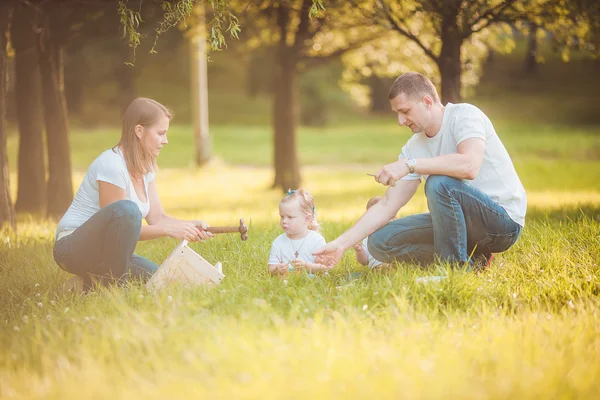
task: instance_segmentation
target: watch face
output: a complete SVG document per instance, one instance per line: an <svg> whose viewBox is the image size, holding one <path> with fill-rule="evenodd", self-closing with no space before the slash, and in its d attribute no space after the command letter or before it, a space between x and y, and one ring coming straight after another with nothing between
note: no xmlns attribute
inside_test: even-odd
<svg viewBox="0 0 600 400"><path fill-rule="evenodd" d="M414 168L416 165L416 160L413 158L407 160L407 165L410 167Z"/></svg>

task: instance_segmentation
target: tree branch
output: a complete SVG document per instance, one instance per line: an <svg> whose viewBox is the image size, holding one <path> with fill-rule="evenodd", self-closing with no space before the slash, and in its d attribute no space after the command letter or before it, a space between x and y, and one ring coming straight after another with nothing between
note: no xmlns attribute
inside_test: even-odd
<svg viewBox="0 0 600 400"><path fill-rule="evenodd" d="M489 26L493 23L500 22L509 22L509 19L503 19L504 15L503 14L505 10L512 7L516 0L507 0L498 4L498 5L487 10L478 17L473 21L465 24L469 28L465 28L463 32L462 38L465 39ZM477 28L472 28L480 22L486 20L483 25Z"/></svg>
<svg viewBox="0 0 600 400"><path fill-rule="evenodd" d="M406 21L402 19L398 20L398 21L394 18L392 10L388 7L382 2L383 11L384 15L391 26L391 28L402 35L415 43L423 50L425 54L433 60L433 61L438 62L439 57L433 53L433 51L427 47L414 35L407 30L400 26L402 22L406 23Z"/></svg>
<svg viewBox="0 0 600 400"><path fill-rule="evenodd" d="M382 33L377 33L352 43L331 53L324 55L309 56L309 55L305 53L300 56L301 60L310 68L325 64L341 56L346 52L357 49L370 41L378 39L382 37Z"/></svg>
<svg viewBox="0 0 600 400"><path fill-rule="evenodd" d="M297 29L293 46L296 50L300 49L304 41L312 36L310 35L309 28L310 20L308 10L312 4L312 0L303 0L300 12L300 22Z"/></svg>

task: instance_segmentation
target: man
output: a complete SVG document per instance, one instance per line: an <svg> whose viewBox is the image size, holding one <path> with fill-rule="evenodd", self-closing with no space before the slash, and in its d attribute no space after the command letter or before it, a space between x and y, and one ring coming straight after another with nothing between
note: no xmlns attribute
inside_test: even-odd
<svg viewBox="0 0 600 400"><path fill-rule="evenodd" d="M526 211L526 194L507 152L486 115L472 104L442 104L432 82L419 73L410 72L399 76L390 88L389 97L392 110L397 113L399 126L408 126L414 134L405 145L396 162L384 166L375 174L375 179L388 188L382 200L368 210L355 225L334 240L315 252L317 262L334 266L346 250L369 235L368 250L380 262L406 261L427 264L439 261L461 266L474 266L474 258L487 264L494 253L506 251L516 242L522 230ZM426 181L425 188L429 213L412 215L389 222L414 195L423 177Z"/></svg>

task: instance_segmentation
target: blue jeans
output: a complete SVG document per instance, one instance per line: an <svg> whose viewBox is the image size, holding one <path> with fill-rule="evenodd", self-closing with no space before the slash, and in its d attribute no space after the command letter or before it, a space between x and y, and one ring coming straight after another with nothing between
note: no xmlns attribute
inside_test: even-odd
<svg viewBox="0 0 600 400"><path fill-rule="evenodd" d="M427 265L438 261L471 266L477 256L506 251L516 242L523 228L511 219L503 208L484 193L462 181L451 177L432 175L427 179L425 187L429 213L408 216L390 222L370 235L367 248L374 258L382 262L415 262L422 265ZM474 249L474 257L470 257Z"/></svg>
<svg viewBox="0 0 600 400"><path fill-rule="evenodd" d="M113 203L101 209L88 220L69 235L58 240L54 246L53 256L58 265L63 269L84 279L84 287L89 288L94 279L102 283L108 283L116 279L122 281L130 277L145 280L149 278L158 268L156 264L149 260L133 254L141 231L142 218L138 206L130 200L122 200Z"/></svg>

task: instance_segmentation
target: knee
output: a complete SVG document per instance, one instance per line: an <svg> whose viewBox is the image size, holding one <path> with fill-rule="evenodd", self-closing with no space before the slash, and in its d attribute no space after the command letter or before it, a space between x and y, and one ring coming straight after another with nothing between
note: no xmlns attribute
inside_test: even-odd
<svg viewBox="0 0 600 400"><path fill-rule="evenodd" d="M432 175L427 178L425 186L425 193L427 198L433 197L444 193L448 193L451 188L458 180L452 177L440 175Z"/></svg>
<svg viewBox="0 0 600 400"><path fill-rule="evenodd" d="M118 216L132 222L141 224L142 217L139 208L136 203L130 200L121 200L114 203L114 213Z"/></svg>

